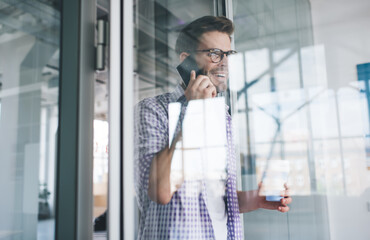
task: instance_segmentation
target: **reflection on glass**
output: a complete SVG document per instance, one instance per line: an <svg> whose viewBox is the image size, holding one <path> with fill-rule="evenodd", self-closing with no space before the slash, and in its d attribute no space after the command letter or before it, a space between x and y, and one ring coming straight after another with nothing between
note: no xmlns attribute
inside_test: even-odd
<svg viewBox="0 0 370 240"><path fill-rule="evenodd" d="M1 104L0 123L0 190L1 194L0 207L0 239L54 239L54 227L56 191L56 155L58 119L59 67L59 40L60 24L59 1L14 1L0 0L0 100Z"/></svg>
<svg viewBox="0 0 370 240"><path fill-rule="evenodd" d="M226 179L226 147L227 143L226 134L225 100L222 96L218 98L205 100L194 100L189 102L183 121L181 130L182 134L182 139L177 142L175 151L171 164L171 182L173 190L181 183L180 181L208 180L223 181ZM169 136L176 134L175 130L179 119L181 104L177 103L170 103L169 108L169 127ZM174 114L170 111L172 110L176 113Z"/></svg>
<svg viewBox="0 0 370 240"><path fill-rule="evenodd" d="M241 157L241 174L243 189L253 189L264 175L264 170L269 161L283 160L289 162L290 170L288 181L293 198L292 209L287 216L279 216L270 211L263 217L251 212L252 217L244 218L245 238L266 239L272 236L276 239L367 239L370 233L364 222L369 210L365 206L369 205L370 198L369 165L369 127L370 117L369 102L369 54L366 42L370 36L362 30L370 23L370 18L361 9L369 7L369 2L360 0L351 2L280 0L270 2L253 0L251 1L233 1L235 25L235 45L240 57L231 61L243 61L238 63L239 69L231 67L230 82L231 95L236 96L232 106L240 130L238 143ZM349 208L342 209L345 202L351 203ZM324 6L333 9L330 13L324 11Z"/></svg>

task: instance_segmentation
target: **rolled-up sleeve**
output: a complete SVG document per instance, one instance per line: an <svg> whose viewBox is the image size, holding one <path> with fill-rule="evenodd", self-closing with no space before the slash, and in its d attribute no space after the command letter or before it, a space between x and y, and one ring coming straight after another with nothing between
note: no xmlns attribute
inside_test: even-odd
<svg viewBox="0 0 370 240"><path fill-rule="evenodd" d="M167 108L158 103L154 98L149 98L140 102L135 108L135 182L135 188L138 199L139 207L141 210L143 202L147 199L147 194L151 162L156 154L163 149L164 149L168 142L168 119Z"/></svg>

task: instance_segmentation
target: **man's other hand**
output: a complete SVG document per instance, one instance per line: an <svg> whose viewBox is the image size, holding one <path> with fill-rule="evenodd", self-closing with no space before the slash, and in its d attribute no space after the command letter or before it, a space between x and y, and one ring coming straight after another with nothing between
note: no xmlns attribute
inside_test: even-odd
<svg viewBox="0 0 370 240"><path fill-rule="evenodd" d="M272 210L277 210L281 212L288 212L290 209L288 205L289 204L292 202L292 198L290 196L289 189L287 185L288 184L284 184L285 190L281 192L281 197L283 198L279 200L281 201L266 201L266 197L264 196L260 196L259 193L263 183L261 182L260 181L258 188L258 208L260 208Z"/></svg>
<svg viewBox="0 0 370 240"><path fill-rule="evenodd" d="M276 210L282 212L288 212L290 208L289 208L288 204L292 203L292 199L290 196L289 190L286 184L284 185L285 189L281 194L283 198L279 201L275 202L271 201L266 201L266 196L260 196L261 186L262 188L262 181L259 185L258 189L254 190L246 191L238 191L237 193L240 213L244 213L256 210L260 208L272 210Z"/></svg>

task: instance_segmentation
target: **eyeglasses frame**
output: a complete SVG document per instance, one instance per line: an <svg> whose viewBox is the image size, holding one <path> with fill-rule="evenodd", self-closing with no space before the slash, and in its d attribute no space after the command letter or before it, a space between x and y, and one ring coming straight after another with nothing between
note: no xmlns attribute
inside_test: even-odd
<svg viewBox="0 0 370 240"><path fill-rule="evenodd" d="M222 61L224 57L224 55L228 56L232 54L236 54L238 52L234 50L224 51L220 49L216 48L211 48L213 49L205 49L195 50L195 52L208 52L208 56L211 57L211 55L209 54L218 52L222 53L221 56L220 61L216 62L212 60L212 57L211 60L214 63L218 63Z"/></svg>

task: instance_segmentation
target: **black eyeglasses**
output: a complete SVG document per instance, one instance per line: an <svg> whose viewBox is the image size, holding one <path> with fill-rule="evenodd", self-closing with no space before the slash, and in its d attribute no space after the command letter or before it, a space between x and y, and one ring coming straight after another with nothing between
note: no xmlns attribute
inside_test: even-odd
<svg viewBox="0 0 370 240"><path fill-rule="evenodd" d="M214 49L196 50L194 51L197 52L208 52L208 55L213 63L217 63L221 62L224 56L224 55L229 56L229 55L237 53L235 50L225 51L219 50L221 49L214 48Z"/></svg>

